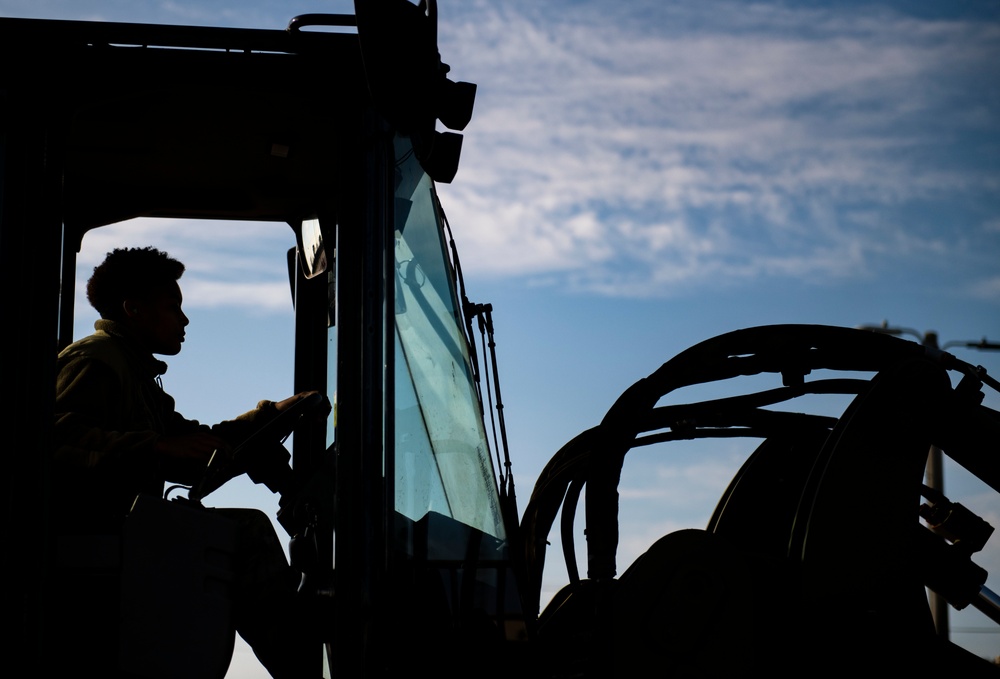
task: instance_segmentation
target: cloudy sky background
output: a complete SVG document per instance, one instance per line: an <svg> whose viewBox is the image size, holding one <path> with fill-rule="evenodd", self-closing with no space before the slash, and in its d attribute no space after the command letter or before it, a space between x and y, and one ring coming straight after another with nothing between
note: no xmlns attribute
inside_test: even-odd
<svg viewBox="0 0 1000 679"><path fill-rule="evenodd" d="M441 53L456 78L479 83L479 92L457 179L439 189L460 249L471 297L493 303L506 414L522 507L544 462L574 434L596 423L621 391L678 352L703 339L738 328L785 322L852 326L888 320L893 326L938 331L942 342L1000 336L1000 2L662 2L441 1ZM158 244L188 264L183 286L191 322L187 343L163 381L186 415L209 422L291 392L291 315L282 251L294 243L290 231L279 225L226 225L147 221L89 234L80 261L81 282L108 249L125 244ZM623 480L623 531L619 571L658 537L678 527L704 525L720 493L753 444L728 442L632 455ZM347 2L0 0L0 16L283 28L296 13L353 11ZM945 490L1000 527L1000 501L949 465ZM957 640L983 654L1000 654L1000 637L984 615L952 614ZM955 349L955 354L1000 376L1000 355ZM994 573L989 585L1000 591L1000 549L994 544L976 560ZM258 488L238 487L226 497L236 504L269 502ZM257 676L241 649L230 676ZM79 304L78 335L88 332L94 314ZM559 567L547 587L559 587Z"/></svg>

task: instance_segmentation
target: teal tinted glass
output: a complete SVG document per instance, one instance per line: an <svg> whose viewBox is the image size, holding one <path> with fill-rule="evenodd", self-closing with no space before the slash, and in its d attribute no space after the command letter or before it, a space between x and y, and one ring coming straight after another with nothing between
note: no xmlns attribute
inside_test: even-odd
<svg viewBox="0 0 1000 679"><path fill-rule="evenodd" d="M395 507L397 512L416 522L433 511L502 540L504 535L495 481L453 280L432 183L420 167L404 139L397 142L395 220Z"/></svg>

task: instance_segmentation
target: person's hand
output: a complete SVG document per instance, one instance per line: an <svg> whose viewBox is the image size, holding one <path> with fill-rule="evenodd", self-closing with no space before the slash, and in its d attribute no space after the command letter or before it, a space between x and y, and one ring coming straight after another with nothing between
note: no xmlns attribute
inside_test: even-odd
<svg viewBox="0 0 1000 679"><path fill-rule="evenodd" d="M320 393L315 390L310 391L305 391L275 403L275 408L279 413L285 410L304 398ZM327 407L324 416L330 413L330 407L327 401Z"/></svg>
<svg viewBox="0 0 1000 679"><path fill-rule="evenodd" d="M218 450L228 453L229 447L225 440L209 431L198 431L188 434L166 437L161 438L155 445L154 450L163 457L175 460L195 460L207 462L214 451Z"/></svg>

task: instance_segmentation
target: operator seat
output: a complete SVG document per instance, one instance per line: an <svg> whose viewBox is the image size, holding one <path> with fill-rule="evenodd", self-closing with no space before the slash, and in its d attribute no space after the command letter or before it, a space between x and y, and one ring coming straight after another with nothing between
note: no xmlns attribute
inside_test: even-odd
<svg viewBox="0 0 1000 679"><path fill-rule="evenodd" d="M54 652L48 660L51 676L74 676L82 673L134 679L220 679L226 675L233 652L234 630L232 619L233 558L237 539L236 523L224 517L177 501L169 502L156 497L139 496L119 535L57 535L55 567L50 593L52 611Z"/></svg>

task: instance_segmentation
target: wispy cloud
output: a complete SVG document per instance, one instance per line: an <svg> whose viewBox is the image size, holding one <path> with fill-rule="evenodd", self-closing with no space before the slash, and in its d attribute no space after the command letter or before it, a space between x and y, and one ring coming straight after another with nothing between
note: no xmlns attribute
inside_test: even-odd
<svg viewBox="0 0 1000 679"><path fill-rule="evenodd" d="M970 293L972 296L986 300L996 300L1000 299L1000 275L980 280L975 282L970 288Z"/></svg>
<svg viewBox="0 0 1000 679"><path fill-rule="evenodd" d="M883 10L817 10L765 4L675 3L584 4L564 13L510 2L502 7L475 2L442 28L444 56L458 65L455 75L480 82L480 94L456 186L441 189L471 269L502 275L545 275L547 280L607 294L637 295L692 284L770 276L831 278L864 275L872 258L901 256L897 243L905 238L913 249L934 249L940 243L904 219L905 209L921 201L985 201L999 179L995 168L955 157L983 137L997 143L998 130L989 97L976 98L975 89L991 83L990 66L1000 54L1000 26L990 24L918 20Z"/></svg>
<svg viewBox="0 0 1000 679"><path fill-rule="evenodd" d="M996 272L983 253L1000 251L999 230L983 227L998 213L1000 133L994 66L1000 58L1000 24L995 17L978 21L917 18L884 4L821 7L815 3L705 1L701 2L539 3L441 2L441 52L458 77L481 85L456 185L440 187L469 272L612 296L660 295L769 277L818 282L869 277L881 266L913 269L945 259L956 273L953 288L966 294L991 295ZM228 2L35 3L6 0L0 7L7 14L92 15L107 19L279 27L292 15L309 9L274 1L238 7ZM192 283L199 274L197 247L187 255ZM345 0L332 4L331 11L352 11ZM233 271L244 256L227 255ZM947 224L934 221L948 211Z"/></svg>
<svg viewBox="0 0 1000 679"><path fill-rule="evenodd" d="M200 221L166 219L140 219L91 231L86 235L78 260L77 273L78 309L85 312L86 304L82 297L83 288L94 267L102 261L106 253L115 248L153 246L165 251L185 264L186 270L182 280L186 308L240 307L259 313L286 312L290 307L290 295L285 260L278 254L295 245L294 234L287 225L272 223Z"/></svg>

